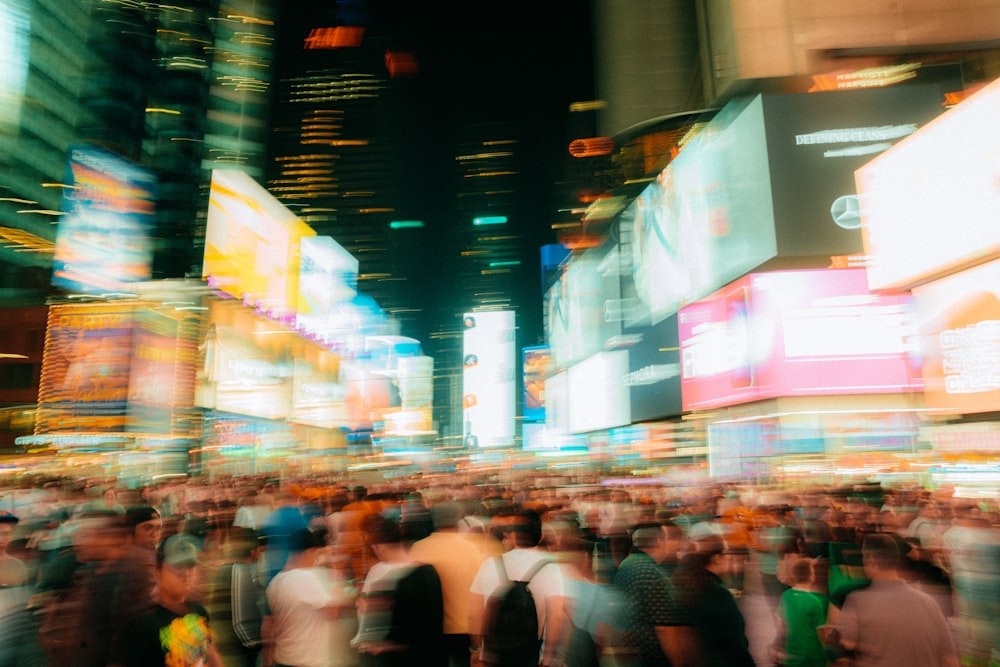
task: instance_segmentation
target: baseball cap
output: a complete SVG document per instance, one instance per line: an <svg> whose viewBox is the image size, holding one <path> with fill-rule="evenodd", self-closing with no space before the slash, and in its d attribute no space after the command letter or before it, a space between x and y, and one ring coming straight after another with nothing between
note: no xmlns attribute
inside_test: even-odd
<svg viewBox="0 0 1000 667"><path fill-rule="evenodd" d="M130 528L134 528L140 524L160 517L159 513L154 507L146 505L137 505L126 508L125 516Z"/></svg>
<svg viewBox="0 0 1000 667"><path fill-rule="evenodd" d="M157 548L157 563L176 568L193 567L198 564L198 550L195 544L184 536L175 534L163 540Z"/></svg>
<svg viewBox="0 0 1000 667"><path fill-rule="evenodd" d="M0 510L0 524L16 524L19 522L19 518L10 512L5 510Z"/></svg>

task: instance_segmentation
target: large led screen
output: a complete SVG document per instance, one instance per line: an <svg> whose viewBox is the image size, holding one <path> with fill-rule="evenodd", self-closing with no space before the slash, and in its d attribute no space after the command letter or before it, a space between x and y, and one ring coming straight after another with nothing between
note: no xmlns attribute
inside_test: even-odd
<svg viewBox="0 0 1000 667"><path fill-rule="evenodd" d="M654 326L627 330L625 335L627 344L628 366L623 382L629 396L631 423L679 415L682 411L680 353L678 338L677 315L673 315Z"/></svg>
<svg viewBox="0 0 1000 667"><path fill-rule="evenodd" d="M308 331L321 330L337 304L348 302L357 295L358 261L330 236L306 236L300 242L299 288L296 303L297 327Z"/></svg>
<svg viewBox="0 0 1000 667"><path fill-rule="evenodd" d="M36 433L119 431L124 429L128 396L135 313L133 305L57 305L50 308L44 351L44 365L39 388L39 406Z"/></svg>
<svg viewBox="0 0 1000 667"><path fill-rule="evenodd" d="M151 274L151 246L150 231L155 221L156 180L153 174L109 152L92 146L77 145L70 147L65 179L65 185L53 264L53 285L80 292L95 293L119 292L128 289L129 284L147 280Z"/></svg>
<svg viewBox="0 0 1000 667"><path fill-rule="evenodd" d="M922 387L911 298L904 294L870 294L863 269L772 272L753 274L733 283L707 298L681 310L679 319L683 409L698 410L781 396L918 392Z"/></svg>
<svg viewBox="0 0 1000 667"><path fill-rule="evenodd" d="M527 422L536 421L543 421L545 417L545 380L555 370L549 346L533 346L523 348L522 352L523 378L522 419Z"/></svg>
<svg viewBox="0 0 1000 667"><path fill-rule="evenodd" d="M311 228L300 220L248 174L234 170L213 170L206 231L203 275L211 287L235 297L272 315L282 317L292 315L297 304L301 238L316 235Z"/></svg>
<svg viewBox="0 0 1000 667"><path fill-rule="evenodd" d="M758 96L745 105L728 104L680 153L622 215L632 226L628 251L631 255L631 276L642 308L653 325L676 312L681 306L706 295L776 255L777 247L774 230L762 99Z"/></svg>
<svg viewBox="0 0 1000 667"><path fill-rule="evenodd" d="M872 289L907 288L955 270L1000 256L1000 226L996 223L1000 204L1000 122L1000 81L996 81L956 106L889 151L859 169L856 173L864 232L864 250L869 262L869 281Z"/></svg>
<svg viewBox="0 0 1000 667"><path fill-rule="evenodd" d="M515 440L515 320L514 311L484 311L464 314L463 351L463 400L464 434L466 446L473 447L511 446Z"/></svg>
<svg viewBox="0 0 1000 667"><path fill-rule="evenodd" d="M628 353L623 350L600 352L568 369L569 428L571 433L581 433L615 427L630 423L629 393L624 381L628 373Z"/></svg>
<svg viewBox="0 0 1000 667"><path fill-rule="evenodd" d="M924 357L923 370L926 407L950 414L965 414L1000 411L1000 260L996 260L913 289L922 353Z"/></svg>
<svg viewBox="0 0 1000 667"><path fill-rule="evenodd" d="M861 252L863 244L854 171L943 113L943 86L937 84L909 83L890 87L790 95L765 95L763 100L775 225L778 242L778 255L784 257L849 255Z"/></svg>

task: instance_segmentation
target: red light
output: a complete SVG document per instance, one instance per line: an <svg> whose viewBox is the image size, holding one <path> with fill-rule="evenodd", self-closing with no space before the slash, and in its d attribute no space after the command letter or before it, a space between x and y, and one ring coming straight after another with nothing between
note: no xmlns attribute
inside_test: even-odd
<svg viewBox="0 0 1000 667"><path fill-rule="evenodd" d="M593 137L595 138L576 139L569 143L569 151L570 155L576 158L580 158L607 155L613 152L615 148L615 144L613 139L609 137Z"/></svg>
<svg viewBox="0 0 1000 667"><path fill-rule="evenodd" d="M364 27L340 26L335 27L317 28L311 29L309 35L305 40L305 49L329 49L353 47L360 47L364 32Z"/></svg>
<svg viewBox="0 0 1000 667"><path fill-rule="evenodd" d="M385 66L389 72L390 78L396 78L402 76L414 76L418 74L419 70L419 64L414 54L407 52L387 51L385 55Z"/></svg>

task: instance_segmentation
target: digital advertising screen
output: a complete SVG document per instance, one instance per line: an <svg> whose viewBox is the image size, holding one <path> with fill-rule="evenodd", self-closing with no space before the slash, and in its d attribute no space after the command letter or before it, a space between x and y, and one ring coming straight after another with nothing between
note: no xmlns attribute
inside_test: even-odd
<svg viewBox="0 0 1000 667"><path fill-rule="evenodd" d="M652 325L677 312L680 307L704 296L777 255L762 98L758 96L745 104L728 104L680 152L620 217L632 226L630 237L631 275L636 294Z"/></svg>
<svg viewBox="0 0 1000 667"><path fill-rule="evenodd" d="M911 297L906 294L877 294L869 292L864 269L819 270L753 273L706 298L681 310L678 321L680 342L682 402L685 410L698 410L781 396L893 393L913 392L922 390L919 352Z"/></svg>
<svg viewBox="0 0 1000 667"><path fill-rule="evenodd" d="M516 355L515 346L515 317L513 311L482 311L463 314L463 409L465 446L473 447L513 446L515 433L515 405L516 401L515 376Z"/></svg>
<svg viewBox="0 0 1000 667"><path fill-rule="evenodd" d="M296 305L297 321L301 324L305 321L316 321L320 323L331 313L335 304L349 301L357 295L357 287L358 261L330 236L306 236L300 239L300 256L298 290Z"/></svg>
<svg viewBox="0 0 1000 667"><path fill-rule="evenodd" d="M923 365L924 394L926 407L946 414L972 414L1000 410L1000 259L913 288Z"/></svg>
<svg viewBox="0 0 1000 667"><path fill-rule="evenodd" d="M530 346L522 349L523 382L522 419L527 422L540 421L545 421L545 382L547 378L554 370L555 366L548 346Z"/></svg>
<svg viewBox="0 0 1000 667"><path fill-rule="evenodd" d="M62 204L62 215L59 221L53 265L53 285L72 291L96 294L127 291L130 284L147 280L151 275L152 243L150 236L155 221L156 179L153 173L103 149L87 145L73 145L69 150Z"/></svg>
<svg viewBox="0 0 1000 667"><path fill-rule="evenodd" d="M622 349L598 353L568 368L569 427L570 433L580 433L611 428L630 423L629 393L624 381L628 373L628 353Z"/></svg>
<svg viewBox="0 0 1000 667"><path fill-rule="evenodd" d="M562 273L546 294L546 314L547 338L554 361L560 368L565 368L605 349L606 341L621 332L621 318L607 311L610 305L620 301L620 270L616 247L610 251L595 248L576 256L562 267Z"/></svg>
<svg viewBox="0 0 1000 667"><path fill-rule="evenodd" d="M127 431L151 434L169 434L185 437L194 437L200 432L199 411L194 407L195 381L197 369L200 319L194 311L178 311L171 308L157 308L147 304L138 310L135 320L127 412Z"/></svg>
<svg viewBox="0 0 1000 667"><path fill-rule="evenodd" d="M20 121L28 69L31 4L28 0L10 0L0 5L0 136L14 136Z"/></svg>
<svg viewBox="0 0 1000 667"><path fill-rule="evenodd" d="M854 174L857 169L912 135L943 112L943 86L931 83L908 83L880 88L832 91L792 95L765 95L763 99L774 221L778 242L778 255L784 257L845 255L860 254L863 246L857 189Z"/></svg>
<svg viewBox="0 0 1000 667"><path fill-rule="evenodd" d="M134 306L117 304L95 305L53 305L50 309L44 349L44 365L39 388L39 406L36 432L41 433L113 431L123 431L125 424L135 320Z"/></svg>
<svg viewBox="0 0 1000 667"><path fill-rule="evenodd" d="M315 232L246 173L235 170L213 170L205 239L205 250L202 276L207 280L210 287L230 295L273 316L293 316L299 299L300 242L303 237L315 236Z"/></svg>
<svg viewBox="0 0 1000 667"><path fill-rule="evenodd" d="M285 419L291 413L294 365L288 355L278 350L267 350L257 346L253 339L261 337L219 324L212 324L203 345L202 366L199 370L196 406L235 414L271 419Z"/></svg>
<svg viewBox="0 0 1000 667"><path fill-rule="evenodd" d="M347 405L346 401L347 393L345 386L339 382L338 364L329 364L325 367L297 358L294 362L294 374L292 382L292 406L288 421L328 429L344 427L348 424Z"/></svg>
<svg viewBox="0 0 1000 667"><path fill-rule="evenodd" d="M628 366L623 383L629 395L630 415L631 422L647 421L682 414L680 353L677 318L675 314L653 326L627 330L630 344L626 349L628 357Z"/></svg>
<svg viewBox="0 0 1000 667"><path fill-rule="evenodd" d="M869 282L872 289L909 288L955 270L1000 257L1000 228L997 224L997 212L1000 208L1000 188L996 182L1000 169L1000 125L996 122L1000 101L1000 81L995 81L969 97L891 149L858 169L855 175L861 206L865 254L868 258Z"/></svg>

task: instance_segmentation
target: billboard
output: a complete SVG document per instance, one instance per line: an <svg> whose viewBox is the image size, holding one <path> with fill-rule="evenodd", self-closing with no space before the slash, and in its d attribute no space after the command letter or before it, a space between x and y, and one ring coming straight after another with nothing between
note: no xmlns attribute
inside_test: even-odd
<svg viewBox="0 0 1000 667"><path fill-rule="evenodd" d="M523 385L522 416L523 421L543 421L545 417L545 382L547 378L554 370L553 360L548 346L531 346L522 348Z"/></svg>
<svg viewBox="0 0 1000 667"><path fill-rule="evenodd" d="M750 274L705 299L680 310L678 322L680 342L682 401L684 410L698 410L781 396L890 393L913 392L922 389L911 298L905 294L870 294L864 269L788 271Z"/></svg>
<svg viewBox="0 0 1000 667"><path fill-rule="evenodd" d="M315 232L284 206L248 174L234 170L213 170L205 242L205 251L202 277L208 280L209 286L232 296L273 316L284 317L293 315L298 302L298 290L300 259L300 242L303 237L314 236Z"/></svg>
<svg viewBox="0 0 1000 667"><path fill-rule="evenodd" d="M966 414L1000 411L1000 260L995 260L913 289L921 352L924 358L923 373L926 407L948 414Z"/></svg>
<svg viewBox="0 0 1000 667"><path fill-rule="evenodd" d="M357 294L358 261L330 236L305 236L300 242L299 286L296 303L297 323L301 329L312 330L310 324L321 326L332 311L335 304L351 301Z"/></svg>
<svg viewBox="0 0 1000 667"><path fill-rule="evenodd" d="M1000 108L1000 81L995 81L945 113L892 149L857 170L856 177L864 236L864 252L868 256L869 282L872 289L907 288L941 276L948 272L1000 257L1000 229L995 222L1000 206L1000 189L997 185L997 175L1000 170L1000 127L996 121Z"/></svg>
<svg viewBox="0 0 1000 667"><path fill-rule="evenodd" d="M43 370L40 382L36 434L68 432L123 431L126 416L134 326L134 306L115 304L102 305L54 305L50 309L45 341Z"/></svg>
<svg viewBox="0 0 1000 667"><path fill-rule="evenodd" d="M484 311L463 314L463 402L464 440L467 447L513 446L515 430L515 317L513 311Z"/></svg>
<svg viewBox="0 0 1000 667"><path fill-rule="evenodd" d="M127 408L127 431L151 434L170 434L185 437L194 437L200 433L200 410L195 409L194 402L196 370L198 363L198 340L201 318L196 312L154 307L146 305L138 310L135 320Z"/></svg>
<svg viewBox="0 0 1000 667"><path fill-rule="evenodd" d="M151 244L150 233L155 221L156 179L152 172L141 168L105 150L86 145L73 145L69 150L63 198L53 263L53 285L69 290L96 294L125 291L131 283L148 280L151 275Z"/></svg>

